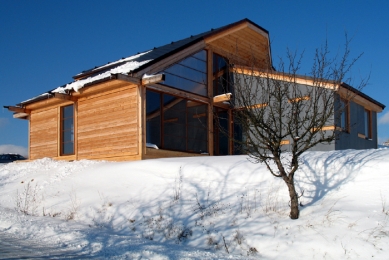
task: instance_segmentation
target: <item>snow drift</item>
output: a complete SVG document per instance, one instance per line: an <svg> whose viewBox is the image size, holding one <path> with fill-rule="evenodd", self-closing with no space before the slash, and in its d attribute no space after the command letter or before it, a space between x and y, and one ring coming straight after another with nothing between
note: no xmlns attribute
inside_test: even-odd
<svg viewBox="0 0 389 260"><path fill-rule="evenodd" d="M300 219L290 221L287 189L282 180L274 178L263 165L251 163L246 156L201 157L164 159L119 163L96 161L61 162L45 158L30 162L0 165L0 234L43 245L49 248L80 257L85 256L140 259L281 259L316 258L320 259L359 258L387 259L389 247L389 149L382 148L375 150L319 152L308 152L303 155L301 167L296 175L297 190L302 194Z"/></svg>

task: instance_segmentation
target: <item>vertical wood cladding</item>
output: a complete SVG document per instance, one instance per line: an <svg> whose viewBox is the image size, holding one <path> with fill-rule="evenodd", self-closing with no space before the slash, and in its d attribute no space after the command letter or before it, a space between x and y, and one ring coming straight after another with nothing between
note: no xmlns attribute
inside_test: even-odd
<svg viewBox="0 0 389 260"><path fill-rule="evenodd" d="M137 89L134 85L129 87L121 88L116 91L110 91L106 93L100 93L89 96L78 101L77 134L77 141L78 159L88 159L126 155L134 155L138 154L138 108Z"/></svg>
<svg viewBox="0 0 389 260"><path fill-rule="evenodd" d="M36 112L32 111L30 118L30 159L36 159L46 157L56 157L58 152L58 108L54 107L43 111Z"/></svg>

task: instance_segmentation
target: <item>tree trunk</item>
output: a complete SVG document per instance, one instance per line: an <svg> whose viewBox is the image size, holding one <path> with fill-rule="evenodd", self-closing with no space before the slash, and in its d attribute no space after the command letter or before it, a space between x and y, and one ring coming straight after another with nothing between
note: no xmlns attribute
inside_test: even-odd
<svg viewBox="0 0 389 260"><path fill-rule="evenodd" d="M298 196L295 189L293 177L290 181L289 179L286 180L284 179L288 187L290 199L291 202L290 207L291 211L290 212L290 218L293 219L298 219L299 217L299 211Z"/></svg>

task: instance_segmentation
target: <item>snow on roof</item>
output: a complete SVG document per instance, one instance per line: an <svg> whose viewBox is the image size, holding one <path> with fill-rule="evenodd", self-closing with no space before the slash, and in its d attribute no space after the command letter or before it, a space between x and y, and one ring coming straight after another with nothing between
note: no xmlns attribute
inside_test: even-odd
<svg viewBox="0 0 389 260"><path fill-rule="evenodd" d="M102 69L106 67L109 67L115 65L113 64L122 63L127 61L131 61L140 57L152 51L153 50L150 50L145 52L139 53L137 54L129 57L123 58L113 62L110 62L104 65L96 67L90 71L94 71ZM83 71L75 76L76 77L83 74Z"/></svg>
<svg viewBox="0 0 389 260"><path fill-rule="evenodd" d="M54 90L50 91L53 93L65 93L68 91L73 90L77 92L87 84L90 83L103 79L108 78L113 74L127 74L133 70L151 61L152 60L148 60L140 62L132 61L131 61L124 63L126 64L120 65L102 73L95 75L91 76L87 78L72 82L63 87L59 87Z"/></svg>
<svg viewBox="0 0 389 260"><path fill-rule="evenodd" d="M29 99L24 101L19 104L18 105L31 102L32 101L34 101L40 99L44 99L45 97L49 98L51 95L51 94L47 92L45 93L44 93L40 95Z"/></svg>
<svg viewBox="0 0 389 260"><path fill-rule="evenodd" d="M149 52L145 52L140 54L139 54L123 59L114 62L97 68L100 69L109 65L110 66L115 63L121 63L127 61L126 63L119 65L108 70L101 72L103 73L93 75L84 79L78 80L70 83L64 86L58 87L51 91L47 92L35 97L22 102L19 104L24 104L29 103L33 101L39 100L46 96L50 97L52 93L66 93L73 90L73 91L77 92L87 84L103 79L109 78L113 74L127 74L132 71L147 63L152 60L147 60L139 62L133 60Z"/></svg>

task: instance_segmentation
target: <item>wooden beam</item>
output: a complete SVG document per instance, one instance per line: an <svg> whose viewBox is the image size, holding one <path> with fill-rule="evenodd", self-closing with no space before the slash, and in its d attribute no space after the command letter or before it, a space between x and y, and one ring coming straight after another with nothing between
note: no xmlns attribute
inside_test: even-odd
<svg viewBox="0 0 389 260"><path fill-rule="evenodd" d="M164 74L148 75L145 74L142 78L141 83L143 85L147 85L159 83L165 80L165 76Z"/></svg>
<svg viewBox="0 0 389 260"><path fill-rule="evenodd" d="M29 114L25 113L15 113L14 115L13 113L13 118L18 119L28 119Z"/></svg>
<svg viewBox="0 0 389 260"><path fill-rule="evenodd" d="M141 82L138 78L127 76L129 75L121 74L112 74L111 77L111 79L115 79L128 82L133 83L137 85L141 84Z"/></svg>
<svg viewBox="0 0 389 260"><path fill-rule="evenodd" d="M321 128L314 128L310 131L322 130L320 131L334 131L334 130L338 131L342 131L342 128L334 125L327 125L329 126L324 126Z"/></svg>
<svg viewBox="0 0 389 260"><path fill-rule="evenodd" d="M188 100L186 104L187 107L194 107L204 105L203 103L199 103L191 100Z"/></svg>
<svg viewBox="0 0 389 260"><path fill-rule="evenodd" d="M269 104L265 103L261 103L263 104L255 104L250 106L244 107L237 107L234 109L238 110L249 109L262 108L267 106Z"/></svg>
<svg viewBox="0 0 389 260"><path fill-rule="evenodd" d="M207 113L202 113L200 114L196 114L191 117L196 118L206 117L207 115Z"/></svg>
<svg viewBox="0 0 389 260"><path fill-rule="evenodd" d="M326 80L315 79L311 77L277 72L273 71L259 70L244 66L235 65L231 70L231 72L239 74L271 79L305 85L317 87L320 87L337 91L339 90L339 84L335 83L334 81Z"/></svg>
<svg viewBox="0 0 389 260"><path fill-rule="evenodd" d="M280 145L285 145L290 144L290 141L288 140L281 140Z"/></svg>
<svg viewBox="0 0 389 260"><path fill-rule="evenodd" d="M176 118L167 119L162 122L167 123L177 122L178 120L177 116Z"/></svg>
<svg viewBox="0 0 389 260"><path fill-rule="evenodd" d="M31 112L31 110L29 109L24 108L20 107L8 106L4 106L4 108L8 109L10 111L18 113L23 113L30 114Z"/></svg>
<svg viewBox="0 0 389 260"><path fill-rule="evenodd" d="M58 93L54 93L54 98L65 100L73 101L73 102L77 100L76 98L70 95L66 94Z"/></svg>
<svg viewBox="0 0 389 260"><path fill-rule="evenodd" d="M186 99L190 99L198 102L207 104L209 103L209 99L206 97L190 93L180 90L165 86L157 83L157 84L147 86L148 89L151 89L163 92L174 96L181 97Z"/></svg>
<svg viewBox="0 0 389 260"><path fill-rule="evenodd" d="M213 124L214 120L214 116L213 112L214 108L213 103L213 53L212 49L208 48L206 49L207 53L207 93L209 102L208 102L207 106L208 118L207 116L208 135L207 139L208 145L208 152L210 156L214 155L214 126Z"/></svg>
<svg viewBox="0 0 389 260"><path fill-rule="evenodd" d="M169 109L177 104L183 100L184 99L179 98L175 98L177 99L171 101L170 103L166 104L163 108L163 112L167 111ZM146 120L150 120L160 115L160 109L155 112L149 115L146 115Z"/></svg>
<svg viewBox="0 0 389 260"><path fill-rule="evenodd" d="M216 103L220 103L228 101L232 100L231 99L232 94L230 93L226 93L224 94L218 95L213 97L213 102Z"/></svg>
<svg viewBox="0 0 389 260"><path fill-rule="evenodd" d="M216 107L226 109L226 110L231 109L231 106L229 104L219 103L213 103L213 106Z"/></svg>
<svg viewBox="0 0 389 260"><path fill-rule="evenodd" d="M348 101L352 101L360 105L369 110L379 113L383 111L382 107L376 104L357 94L341 86L338 93L339 93L340 97Z"/></svg>
<svg viewBox="0 0 389 260"><path fill-rule="evenodd" d="M303 97L298 97L291 99L288 100L289 103L293 103L298 102L305 100L310 100L310 97L308 96L301 96Z"/></svg>

